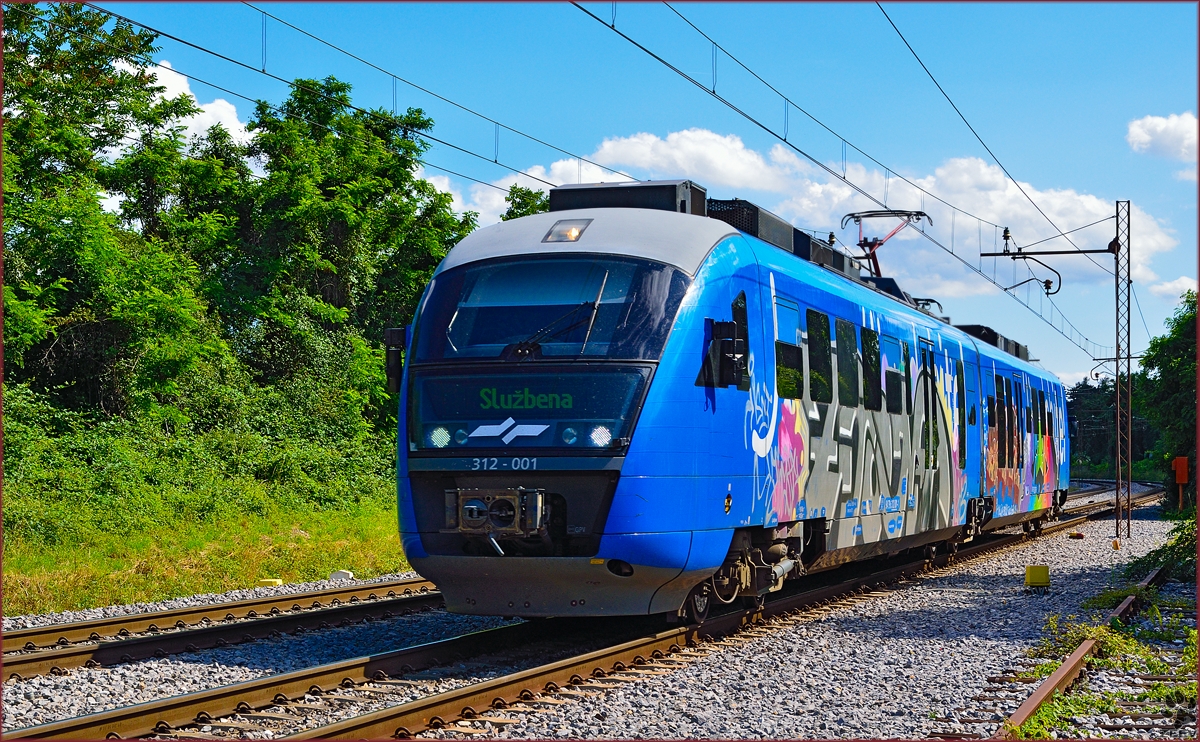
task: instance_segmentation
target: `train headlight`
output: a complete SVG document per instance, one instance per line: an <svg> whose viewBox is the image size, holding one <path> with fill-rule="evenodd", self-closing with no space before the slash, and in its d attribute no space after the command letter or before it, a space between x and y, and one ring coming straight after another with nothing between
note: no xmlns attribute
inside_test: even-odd
<svg viewBox="0 0 1200 742"><path fill-rule="evenodd" d="M439 426L431 430L428 437L430 442L434 447L443 448L449 444L450 440L450 432L444 427Z"/></svg>
<svg viewBox="0 0 1200 742"><path fill-rule="evenodd" d="M556 222L543 238L542 242L577 242L593 219L575 219L573 220L560 220Z"/></svg>
<svg viewBox="0 0 1200 742"><path fill-rule="evenodd" d="M589 436L592 443L598 447L606 447L612 442L612 434L608 427L602 425L594 427Z"/></svg>
<svg viewBox="0 0 1200 742"><path fill-rule="evenodd" d="M563 430L562 435L562 439L566 444L571 445L577 442L578 438L577 432L574 428L568 427Z"/></svg>

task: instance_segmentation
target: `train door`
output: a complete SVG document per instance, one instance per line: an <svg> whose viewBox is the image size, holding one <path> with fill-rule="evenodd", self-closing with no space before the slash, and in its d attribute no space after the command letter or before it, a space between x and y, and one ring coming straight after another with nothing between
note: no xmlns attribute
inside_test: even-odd
<svg viewBox="0 0 1200 742"><path fill-rule="evenodd" d="M775 297L774 312L775 393L779 401L779 413L775 483L765 525L771 525L808 518L805 488L809 473L807 430L808 424L802 400L805 384L799 304L777 292Z"/></svg>
<svg viewBox="0 0 1200 742"><path fill-rule="evenodd" d="M858 432L861 401L861 385L859 365L859 344L856 324L840 318L835 318L835 347L837 382L837 406L836 419L833 432L836 437L836 463L831 468L838 482L835 517L852 518L862 514L856 477L859 467Z"/></svg>
<svg viewBox="0 0 1200 742"><path fill-rule="evenodd" d="M884 382L884 406L887 413L889 437L887 450L890 454L887 488L889 492L882 509L890 513L913 509L916 501L915 493L910 487L908 467L904 463L911 460L910 418L912 410L912 401L909 392L911 385L907 353L908 344L884 333L880 341Z"/></svg>
<svg viewBox="0 0 1200 742"><path fill-rule="evenodd" d="M981 395L980 390L977 352L970 346L964 346L964 360L962 364L962 387L965 391L964 399L965 405L965 467L969 497L973 497L982 494L981 478L982 468L983 437L981 431L985 425L980 408Z"/></svg>
<svg viewBox="0 0 1200 742"><path fill-rule="evenodd" d="M935 527L939 489L938 484L940 464L940 430L938 409L939 405L936 382L937 357L931 342L918 338L919 368L918 393L920 400L921 421L919 429L921 480L919 491L920 507L918 514L923 531Z"/></svg>
<svg viewBox="0 0 1200 742"><path fill-rule="evenodd" d="M1015 483L1017 490L1020 510L1030 510L1031 479L1027 465L1029 461L1032 417L1028 415L1026 407L1029 396L1029 386L1024 372L1012 372L1013 392L1012 405L1015 430L1014 435L1016 451L1015 464Z"/></svg>
<svg viewBox="0 0 1200 742"><path fill-rule="evenodd" d="M807 381L803 404L803 414L807 415L809 476L817 480L806 489L806 504L809 517L837 517L838 492L833 488L837 485L838 471L835 407L833 403L834 375L831 320L828 314L807 307L803 313L804 322Z"/></svg>
<svg viewBox="0 0 1200 742"><path fill-rule="evenodd" d="M1029 408L1032 421L1031 469L1033 480L1031 486L1034 492L1040 494L1054 491L1056 482L1053 466L1052 440L1046 417L1047 408L1046 404L1045 383L1042 379L1030 380L1030 391Z"/></svg>

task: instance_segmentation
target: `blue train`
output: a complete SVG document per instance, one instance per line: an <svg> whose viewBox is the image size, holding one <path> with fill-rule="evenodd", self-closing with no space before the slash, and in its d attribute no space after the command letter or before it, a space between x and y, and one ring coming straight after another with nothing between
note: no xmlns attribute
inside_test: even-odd
<svg viewBox="0 0 1200 742"><path fill-rule="evenodd" d="M918 549L952 548L986 530L1017 523L1036 528L1065 501L1069 457L1063 384L1028 361L1026 349L982 326L955 327L886 278L865 275L856 261L748 202L708 200L703 188L687 180L647 183L565 186L550 191L550 211L479 229L448 252L422 298L413 327L388 331L389 373L400 394L397 509L404 549L413 567L440 587L453 612L530 617L667 613L700 622L714 605L758 601L788 581L847 562Z"/></svg>

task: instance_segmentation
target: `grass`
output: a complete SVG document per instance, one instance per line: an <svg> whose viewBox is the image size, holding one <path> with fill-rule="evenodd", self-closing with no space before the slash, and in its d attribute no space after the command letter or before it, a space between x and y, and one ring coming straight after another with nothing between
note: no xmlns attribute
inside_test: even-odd
<svg viewBox="0 0 1200 742"><path fill-rule="evenodd" d="M1136 584L1131 586L1109 589L1105 590L1098 595L1086 599L1081 605L1084 610L1115 609L1129 596L1137 596L1142 603L1153 603L1157 598L1157 590L1152 587L1144 587Z"/></svg>
<svg viewBox="0 0 1200 742"><path fill-rule="evenodd" d="M87 544L46 547L11 538L4 542L4 611L6 616L88 608L92 606L160 600L204 592L219 592L254 586L262 578L281 578L285 583L324 579L336 569L348 569L362 578L408 569L397 532L395 508L362 508L352 511L314 511L241 516L236 519L200 523L187 529L171 528L127 538L118 537L100 538Z"/></svg>
<svg viewBox="0 0 1200 742"><path fill-rule="evenodd" d="M1170 577L1186 582L1194 581L1196 574L1196 560L1197 526L1196 511L1193 509L1188 512L1179 515L1169 535L1167 543L1130 562L1125 569L1126 576L1135 579L1143 577L1156 567L1163 566L1168 567Z"/></svg>
<svg viewBox="0 0 1200 742"><path fill-rule="evenodd" d="M1156 656L1152 649L1127 633L1111 626L1090 624L1073 620L1075 616L1068 616L1065 620L1054 614L1046 619L1045 635L1029 653L1030 656L1055 660L1068 656L1085 641L1091 639L1097 642L1096 650L1088 661L1095 666L1130 669L1140 666L1153 675L1168 672L1170 668Z"/></svg>
<svg viewBox="0 0 1200 742"><path fill-rule="evenodd" d="M358 577L369 577L408 569L399 541L394 507L364 507L354 511L296 512L250 515L197 524L185 529L174 527L131 537L101 537L87 544L46 547L9 538L4 544L3 607L5 615L51 612L114 604L159 600L202 592L217 592L254 586L259 578L280 578L289 583L325 578L335 569L350 569Z"/></svg>
<svg viewBox="0 0 1200 742"><path fill-rule="evenodd" d="M56 409L23 387L5 385L5 487L3 505L3 609L6 616L147 601L254 586L260 578L280 578L287 582L326 578L331 571L345 568L365 577L407 569L397 533L395 502L395 437L347 424L342 431L321 425L318 416L283 402L265 405L255 425L203 429L162 425L153 418L101 419Z"/></svg>
<svg viewBox="0 0 1200 742"><path fill-rule="evenodd" d="M1076 621L1074 616L1051 616L1047 619L1044 638L1027 654L1054 660L1020 673L1027 677L1045 677L1061 664L1058 660L1074 651L1084 640L1097 640L1097 651L1086 661L1089 667L1099 669L1116 669L1153 674L1177 674L1184 677L1194 676L1197 668L1197 632L1182 625L1177 618L1163 620L1159 605L1178 601L1157 600L1157 593L1134 586L1108 590L1084 603L1087 608L1106 608L1115 606L1131 594L1138 594L1149 603L1142 612L1158 625L1149 630L1133 625L1094 625ZM1004 726L1007 734L1019 739L1050 739L1074 727L1074 717L1127 713L1118 702L1137 702L1161 704L1137 709L1145 714L1165 711L1168 706L1183 704L1194 708L1197 701L1197 683L1193 680L1183 684L1154 683L1137 693L1125 692L1102 694L1080 691L1065 694L1057 693L1045 703L1020 727ZM1158 658L1153 647L1143 641L1185 638L1182 665L1175 669Z"/></svg>

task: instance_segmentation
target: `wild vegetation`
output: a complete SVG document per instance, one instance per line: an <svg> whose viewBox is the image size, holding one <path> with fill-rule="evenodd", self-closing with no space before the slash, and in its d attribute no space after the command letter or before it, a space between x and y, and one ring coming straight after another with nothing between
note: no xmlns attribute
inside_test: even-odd
<svg viewBox="0 0 1200 742"><path fill-rule="evenodd" d="M342 567L364 575L403 569L394 505L395 399L386 390L381 331L408 323L429 276L448 249L476 226L474 213L454 214L450 198L418 175L432 121L416 108L397 114L354 106L350 86L336 79L296 80L282 105L257 104L245 142L218 125L185 142L184 121L199 109L191 96L167 98L154 76L155 37L80 5L5 4L4 45L4 366L4 610L9 615L245 586L262 577L315 578ZM540 206L534 193L511 192L509 218Z"/></svg>
<svg viewBox="0 0 1200 742"><path fill-rule="evenodd" d="M1052 739L1079 733L1077 724L1087 717L1103 714L1122 716L1129 714L1130 709L1119 704L1132 702L1146 705L1137 709L1141 713L1165 713L1178 704L1194 707L1197 699L1196 670L1197 631L1181 622L1178 616L1165 618L1160 608L1174 606L1195 609L1195 600L1163 598L1156 590L1121 585L1084 602L1084 609L1111 609L1128 595L1135 594L1144 602L1141 616L1149 621L1114 622L1106 626L1073 617L1049 616L1040 642L1027 653L1031 657L1049 659L1023 675L1040 678L1048 676L1085 640L1096 640L1095 653L1086 659L1087 668L1094 670L1114 670L1153 675L1176 675L1187 681L1180 683L1151 682L1138 691L1095 692L1087 687L1086 680L1066 694L1056 693L1019 727L1004 730L1017 739ZM1181 641L1183 645L1182 662L1176 666L1163 660L1162 642Z"/></svg>

